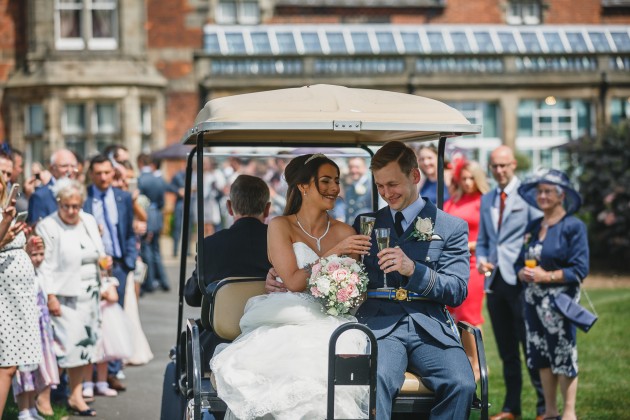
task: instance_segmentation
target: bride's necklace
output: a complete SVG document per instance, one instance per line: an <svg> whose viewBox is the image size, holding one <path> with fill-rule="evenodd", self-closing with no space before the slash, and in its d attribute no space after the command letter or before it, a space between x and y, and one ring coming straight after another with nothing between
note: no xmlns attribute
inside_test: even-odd
<svg viewBox="0 0 630 420"><path fill-rule="evenodd" d="M330 226L330 218L328 217L327 223L327 227L324 233L318 238L308 233L304 228L300 222L299 219L296 213L296 220L298 225L303 232L309 237L316 241L316 243L318 251L321 251L321 241L327 234L329 230Z"/></svg>

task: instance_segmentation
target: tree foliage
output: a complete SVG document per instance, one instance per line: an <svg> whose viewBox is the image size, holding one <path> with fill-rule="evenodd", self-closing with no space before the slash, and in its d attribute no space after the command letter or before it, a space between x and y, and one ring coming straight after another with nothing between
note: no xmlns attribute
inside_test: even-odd
<svg viewBox="0 0 630 420"><path fill-rule="evenodd" d="M573 161L576 165L581 194L584 202L579 215L588 223L591 254L597 259L604 260L618 268L630 269L630 120L615 126L609 126L597 141L584 137L575 142L572 149Z"/></svg>

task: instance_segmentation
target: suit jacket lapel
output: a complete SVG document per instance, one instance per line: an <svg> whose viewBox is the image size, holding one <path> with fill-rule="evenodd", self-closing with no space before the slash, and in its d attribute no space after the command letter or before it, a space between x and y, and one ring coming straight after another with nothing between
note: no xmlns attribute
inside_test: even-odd
<svg viewBox="0 0 630 420"><path fill-rule="evenodd" d="M414 226L418 218L429 218L435 227L436 216L437 214L437 207L429 200L423 198L425 204L421 211L412 219L409 225L403 234L404 242L411 240L416 240L416 238L411 237L411 233L413 232Z"/></svg>

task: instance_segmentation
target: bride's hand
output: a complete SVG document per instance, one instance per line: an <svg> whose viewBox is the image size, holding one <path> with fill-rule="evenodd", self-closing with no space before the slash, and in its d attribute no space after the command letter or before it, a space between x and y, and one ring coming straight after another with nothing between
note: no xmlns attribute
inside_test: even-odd
<svg viewBox="0 0 630 420"><path fill-rule="evenodd" d="M266 279L265 288L267 293L284 292L288 292L284 284L276 280L278 274L274 268L275 267L271 267L267 274Z"/></svg>
<svg viewBox="0 0 630 420"><path fill-rule="evenodd" d="M340 242L333 248L333 252L330 254L345 255L350 255L354 254L359 255L365 255L369 252L371 245L370 240L370 236L364 235L351 235Z"/></svg>

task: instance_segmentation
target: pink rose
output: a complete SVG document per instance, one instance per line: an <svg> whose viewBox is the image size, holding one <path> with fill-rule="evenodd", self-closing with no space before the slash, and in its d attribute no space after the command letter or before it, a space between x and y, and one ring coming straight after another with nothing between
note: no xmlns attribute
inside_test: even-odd
<svg viewBox="0 0 630 420"><path fill-rule="evenodd" d="M353 258L347 257L343 259L343 264L349 266L356 262Z"/></svg>
<svg viewBox="0 0 630 420"><path fill-rule="evenodd" d="M317 298L322 296L322 295L317 287L311 287L310 291L313 296Z"/></svg>
<svg viewBox="0 0 630 420"><path fill-rule="evenodd" d="M338 269L332 273L333 279L339 282L343 281L348 275L348 270L347 270L343 268L340 268Z"/></svg>
<svg viewBox="0 0 630 420"><path fill-rule="evenodd" d="M321 267L321 263L316 263L316 264L312 266L312 276L317 276L321 270L322 266Z"/></svg>
<svg viewBox="0 0 630 420"><path fill-rule="evenodd" d="M350 294L347 289L340 289L337 293L337 300L342 303L348 301L350 297Z"/></svg>
<svg viewBox="0 0 630 420"><path fill-rule="evenodd" d="M355 285L359 283L360 281L360 279L357 273L352 273L350 276L349 280L351 284Z"/></svg>
<svg viewBox="0 0 630 420"><path fill-rule="evenodd" d="M326 270L328 273L332 273L335 271L340 268L340 264L338 262L334 261L331 262L326 265Z"/></svg>

